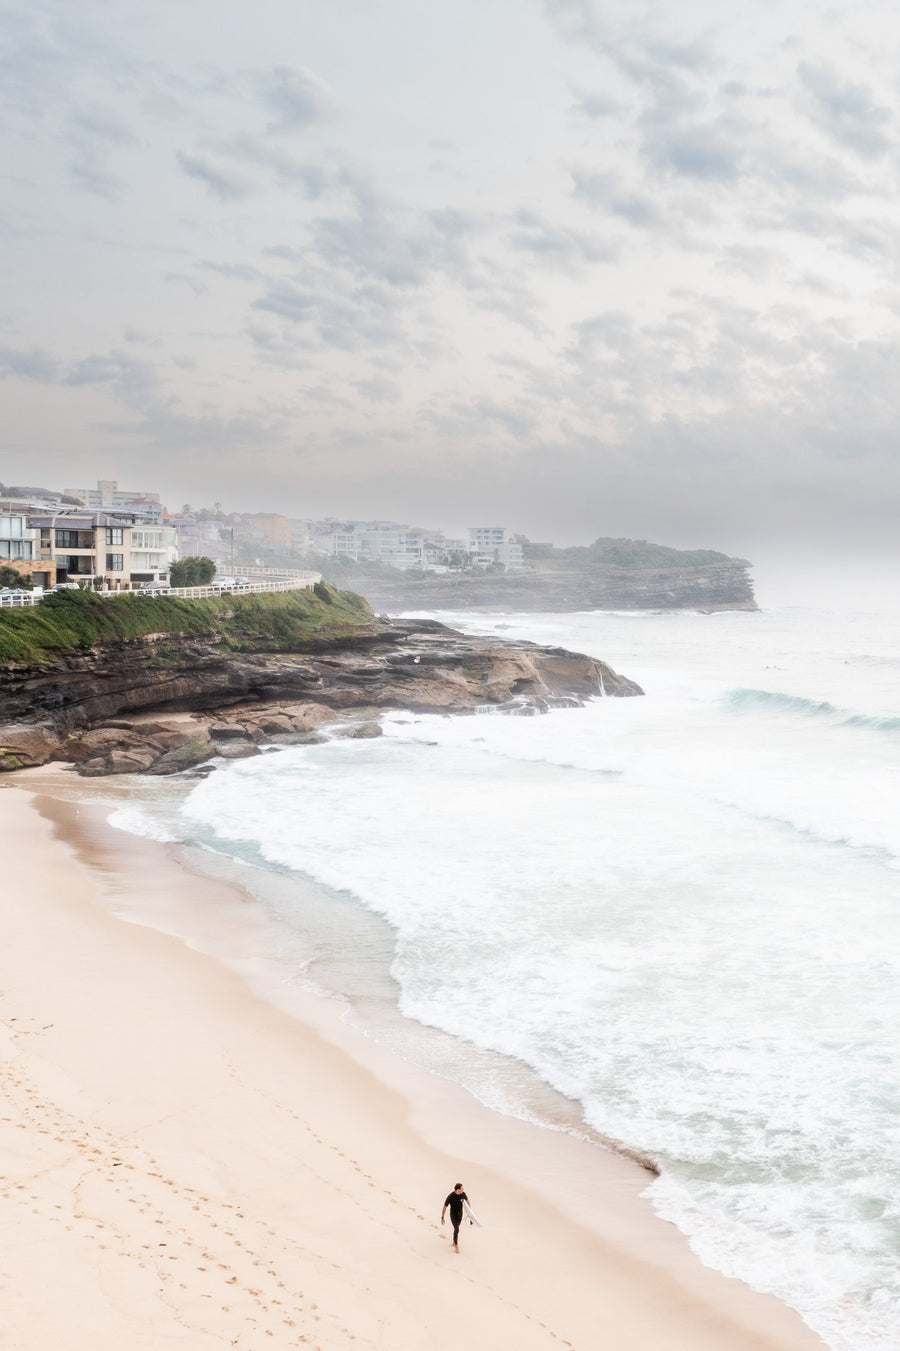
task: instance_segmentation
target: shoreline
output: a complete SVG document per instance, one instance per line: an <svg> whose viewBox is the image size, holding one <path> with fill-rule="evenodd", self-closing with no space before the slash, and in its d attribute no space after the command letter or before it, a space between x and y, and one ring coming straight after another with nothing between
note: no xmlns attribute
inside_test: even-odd
<svg viewBox="0 0 900 1351"><path fill-rule="evenodd" d="M639 1166L580 1139L492 1112L458 1085L408 1063L346 1021L341 1002L292 987L289 1012L263 1001L246 980L246 903L238 887L188 871L164 844L81 822L77 805L29 795L23 775L2 802L9 883L4 906L9 943L0 963L3 1015L12 1057L5 1087L14 1115L0 1133L8 1199L26 1201L15 1240L4 1235L2 1257L15 1291L12 1348L38 1351L61 1340L73 1348L220 1344L290 1346L346 1347L351 1336L366 1345L397 1348L453 1345L462 1336L493 1345L594 1347L627 1345L654 1351L811 1351L824 1346L792 1310L701 1265L682 1235L639 1196L649 1177ZM148 889L211 913L221 936L220 953L209 956L127 912L130 899ZM451 1255L437 1223L441 1200L460 1174L486 1227L463 1236L462 1256ZM34 1258L48 1244L59 1280L83 1312L75 1319L46 1308L44 1262ZM287 1311L288 1269L299 1287Z"/></svg>

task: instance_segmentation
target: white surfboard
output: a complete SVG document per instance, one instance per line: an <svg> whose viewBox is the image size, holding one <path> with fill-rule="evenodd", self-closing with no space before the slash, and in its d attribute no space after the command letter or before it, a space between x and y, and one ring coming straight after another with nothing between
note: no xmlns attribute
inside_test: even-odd
<svg viewBox="0 0 900 1351"><path fill-rule="evenodd" d="M463 1205L464 1217L468 1219L470 1223L482 1228L481 1222L471 1208L467 1201L463 1201Z"/></svg>

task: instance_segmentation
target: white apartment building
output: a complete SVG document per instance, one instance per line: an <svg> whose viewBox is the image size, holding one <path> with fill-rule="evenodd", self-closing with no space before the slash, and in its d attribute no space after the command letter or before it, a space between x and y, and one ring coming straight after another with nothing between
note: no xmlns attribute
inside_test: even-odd
<svg viewBox="0 0 900 1351"><path fill-rule="evenodd" d="M136 524L131 528L130 543L130 578L134 585L168 576L169 568L179 557L176 529L166 526L151 526L144 524Z"/></svg>
<svg viewBox="0 0 900 1351"><path fill-rule="evenodd" d="M11 567L28 578L43 583L43 578L34 578L35 564L35 548L36 532L29 528L27 515L18 513L0 513L0 565Z"/></svg>
<svg viewBox="0 0 900 1351"><path fill-rule="evenodd" d="M495 526L469 527L469 544L468 549L472 562L480 564L500 563L509 570L520 570L523 565L523 554L522 545L511 538L507 528Z"/></svg>
<svg viewBox="0 0 900 1351"><path fill-rule="evenodd" d="M348 558L354 560L360 559L360 537L354 529L347 530L337 530L325 535L320 535L315 538L315 546L317 550L335 557Z"/></svg>

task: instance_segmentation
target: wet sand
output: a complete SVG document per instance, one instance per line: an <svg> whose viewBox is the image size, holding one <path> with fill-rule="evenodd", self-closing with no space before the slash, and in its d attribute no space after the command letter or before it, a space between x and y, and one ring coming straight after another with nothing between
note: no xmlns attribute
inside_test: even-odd
<svg viewBox="0 0 900 1351"><path fill-rule="evenodd" d="M0 1237L5 1343L13 1351L140 1351L167 1347L384 1348L577 1348L581 1351L821 1351L822 1342L786 1307L702 1266L676 1229L658 1219L640 1194L648 1177L637 1165L586 1142L490 1112L457 1085L409 1065L347 1024L339 1001L292 990L289 1012L262 998L240 974L239 948L252 928L240 889L181 868L169 847L106 828L89 810L8 782L0 796L3 873L0 960L0 1190L5 1208ZM143 896L158 914L192 906L221 926L223 959L195 951L174 935L139 922ZM438 1221L444 1196L461 1179L485 1227L463 1229L459 1256Z"/></svg>

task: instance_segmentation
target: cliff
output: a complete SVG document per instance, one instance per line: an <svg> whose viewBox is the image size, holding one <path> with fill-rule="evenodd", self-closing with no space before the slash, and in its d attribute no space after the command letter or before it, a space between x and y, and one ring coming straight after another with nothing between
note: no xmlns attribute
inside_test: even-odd
<svg viewBox="0 0 900 1351"><path fill-rule="evenodd" d="M558 612L595 609L614 610L644 609L757 610L747 562L728 559L705 566L669 566L623 567L607 564L589 568L566 568L505 574L429 574L409 580L399 573L397 578L361 577L353 583L375 609L393 612L405 610L464 610L487 609Z"/></svg>
<svg viewBox="0 0 900 1351"><path fill-rule="evenodd" d="M422 711L460 711L486 705L537 709L598 695L627 696L642 694L639 687L596 659L555 648L465 636L432 621L379 621L357 597L324 589L319 599L305 593L273 597L232 598L197 612L206 602L184 602L186 632L174 629L117 636L114 630L178 619L172 609L110 609L131 598L66 600L44 617L45 632L39 634L40 606L31 625L6 622L21 616L0 614L0 651L27 638L32 659L0 663L0 769L24 768L56 759L73 761L87 774L145 770L162 773L185 769L220 755L255 754L261 741L309 739L319 724L343 715L396 707ZM349 729L355 734L377 734L379 728L356 717ZM95 623L112 631L90 642L87 636Z"/></svg>

